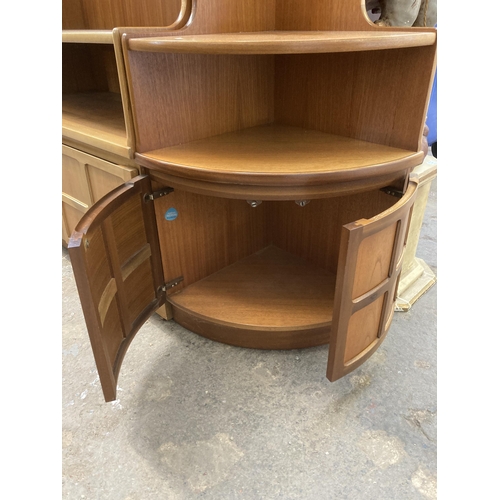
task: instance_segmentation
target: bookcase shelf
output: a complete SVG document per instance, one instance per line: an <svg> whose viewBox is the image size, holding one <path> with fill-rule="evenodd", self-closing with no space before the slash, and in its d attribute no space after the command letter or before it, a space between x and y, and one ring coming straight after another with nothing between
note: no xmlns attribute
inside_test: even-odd
<svg viewBox="0 0 500 500"><path fill-rule="evenodd" d="M87 92L75 94L64 94L62 101L62 131L63 137L107 151L125 157L132 157L131 149L128 145L121 98L119 94L108 92Z"/></svg>
<svg viewBox="0 0 500 500"><path fill-rule="evenodd" d="M128 48L134 51L186 53L221 54L294 54L363 51L382 50L394 48L404 48L431 45L435 42L436 37L435 33L414 31L405 31L313 32L293 32L282 31L278 32L236 33L183 36L153 37L136 39L132 38L128 41Z"/></svg>
<svg viewBox="0 0 500 500"><path fill-rule="evenodd" d="M113 34L112 30L62 30L62 43L88 43L109 44L113 44Z"/></svg>

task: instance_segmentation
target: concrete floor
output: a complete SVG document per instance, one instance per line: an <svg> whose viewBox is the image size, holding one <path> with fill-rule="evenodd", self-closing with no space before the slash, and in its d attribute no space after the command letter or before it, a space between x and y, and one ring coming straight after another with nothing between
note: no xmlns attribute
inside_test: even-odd
<svg viewBox="0 0 500 500"><path fill-rule="evenodd" d="M292 351L258 351L227 346L203 338L155 315L147 322L132 343L121 368L118 401L104 403L66 249L62 253L63 292L62 425L63 498L100 500L225 499L261 500L284 499L317 500L346 499L379 500L436 499L437 450L436 437L437 404L436 335L436 284L406 312L396 312L389 334L379 350L362 366L334 384L325 379L328 346ZM436 271L436 181L433 182L416 255Z"/></svg>

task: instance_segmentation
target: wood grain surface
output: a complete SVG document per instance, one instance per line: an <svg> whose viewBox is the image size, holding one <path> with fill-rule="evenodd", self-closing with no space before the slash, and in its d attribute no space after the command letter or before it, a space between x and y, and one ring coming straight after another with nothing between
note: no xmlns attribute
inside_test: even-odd
<svg viewBox="0 0 500 500"><path fill-rule="evenodd" d="M433 70L435 45L413 48L326 54L281 55L275 57L275 122L310 129L416 152L420 150L425 114L430 93L429 83Z"/></svg>
<svg viewBox="0 0 500 500"><path fill-rule="evenodd" d="M332 331L327 370L327 379L334 381L355 369L373 354L386 337L394 312L398 282L402 267L402 256L407 242L409 225L418 187L418 179L413 176L403 197L386 210L370 218L364 218L343 226L341 233L332 326Z"/></svg>
<svg viewBox="0 0 500 500"><path fill-rule="evenodd" d="M268 245L266 229L266 206L260 206L254 209L246 201L200 195L181 190L175 191L155 201L156 220L162 252L163 269L166 283L180 276L185 277L182 282L168 293L174 293L254 253ZM175 208L178 215L174 220L165 220L165 214L169 208Z"/></svg>
<svg viewBox="0 0 500 500"><path fill-rule="evenodd" d="M432 45L436 39L436 34L431 32L409 32L372 31L340 32L288 32L226 33L207 35L177 36L141 38L137 39L132 38L128 39L128 48L133 51L211 54L291 54L366 51Z"/></svg>
<svg viewBox="0 0 500 500"><path fill-rule="evenodd" d="M110 30L118 26L168 26L175 22L186 2L182 0L142 0L138 2L134 0L107 1L99 0L85 0L84 2L76 0L62 0L62 27L66 30Z"/></svg>
<svg viewBox="0 0 500 500"><path fill-rule="evenodd" d="M331 321L334 284L334 275L274 246L270 246L186 288L182 293L169 296L169 300L178 307L182 307L202 317L223 323L273 330L299 329L313 325L327 324Z"/></svg>
<svg viewBox="0 0 500 500"><path fill-rule="evenodd" d="M305 129L274 124L250 128L137 155L137 161L143 166L160 170L182 177L216 182L258 185L311 185L357 179L403 171L411 166L416 159L414 152Z"/></svg>
<svg viewBox="0 0 500 500"><path fill-rule="evenodd" d="M127 142L124 116L121 99L119 94L107 92L95 93L62 94L62 130L63 140L67 138L92 145L92 146L106 150L118 155L128 157L132 154Z"/></svg>
<svg viewBox="0 0 500 500"><path fill-rule="evenodd" d="M135 123L137 152L141 153L263 124L273 122L274 90L274 65L273 56L245 56L128 52L132 108Z"/></svg>
<svg viewBox="0 0 500 500"><path fill-rule="evenodd" d="M113 44L113 34L112 30L82 30L63 30L62 35L62 41L68 43L80 43L109 44Z"/></svg>

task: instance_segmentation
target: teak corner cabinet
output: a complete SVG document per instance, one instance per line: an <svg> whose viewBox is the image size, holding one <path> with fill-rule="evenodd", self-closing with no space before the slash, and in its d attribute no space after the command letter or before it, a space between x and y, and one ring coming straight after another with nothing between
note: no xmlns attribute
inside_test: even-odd
<svg viewBox="0 0 500 500"><path fill-rule="evenodd" d="M96 25L63 32L63 48L68 51L63 113L63 143L80 165L88 166L82 177L88 183L94 178L88 165L103 162L129 169L126 181L103 196L90 201L67 244L106 402L115 399L120 364L132 339L149 316L164 305L166 317L203 336L232 345L265 349L290 349L329 344L327 376L332 382L359 366L378 348L390 327L418 181L410 173L425 158L420 146L435 65L436 31L431 28L378 28L369 21L359 0L260 0L236 2L221 0L178 1L167 23L159 17L163 2L149 0L134 15L125 0L115 0L109 15L96 8L80 16L82 20L100 18ZM166 27L146 25L153 19ZM137 18L121 19L123 11Z"/></svg>

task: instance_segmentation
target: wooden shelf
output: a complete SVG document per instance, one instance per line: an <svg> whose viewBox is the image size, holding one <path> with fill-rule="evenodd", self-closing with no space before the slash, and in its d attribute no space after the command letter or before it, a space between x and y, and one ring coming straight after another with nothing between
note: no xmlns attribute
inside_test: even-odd
<svg viewBox="0 0 500 500"><path fill-rule="evenodd" d="M251 33L235 33L185 36L173 36L129 39L128 43L129 49L133 51L220 54L290 54L344 52L404 48L431 45L436 41L436 32L414 31L375 31L295 32L280 31Z"/></svg>
<svg viewBox="0 0 500 500"><path fill-rule="evenodd" d="M259 126L136 155L137 161L143 166L181 177L209 182L230 183L269 186L320 185L324 183L341 182L397 172L418 165L423 154L353 139L295 127L271 124Z"/></svg>
<svg viewBox="0 0 500 500"><path fill-rule="evenodd" d="M176 321L203 335L223 342L262 348L293 348L327 343L332 319L335 275L276 247L270 246L208 277L189 286L179 293L168 297L175 311Z"/></svg>
<svg viewBox="0 0 500 500"><path fill-rule="evenodd" d="M62 30L62 43L86 43L109 44L113 44L113 34L112 30Z"/></svg>
<svg viewBox="0 0 500 500"><path fill-rule="evenodd" d="M63 94L62 103L62 132L63 138L67 138L105 150L128 158L132 156L131 149L128 145L122 102L119 94L107 92L88 92L90 93Z"/></svg>

